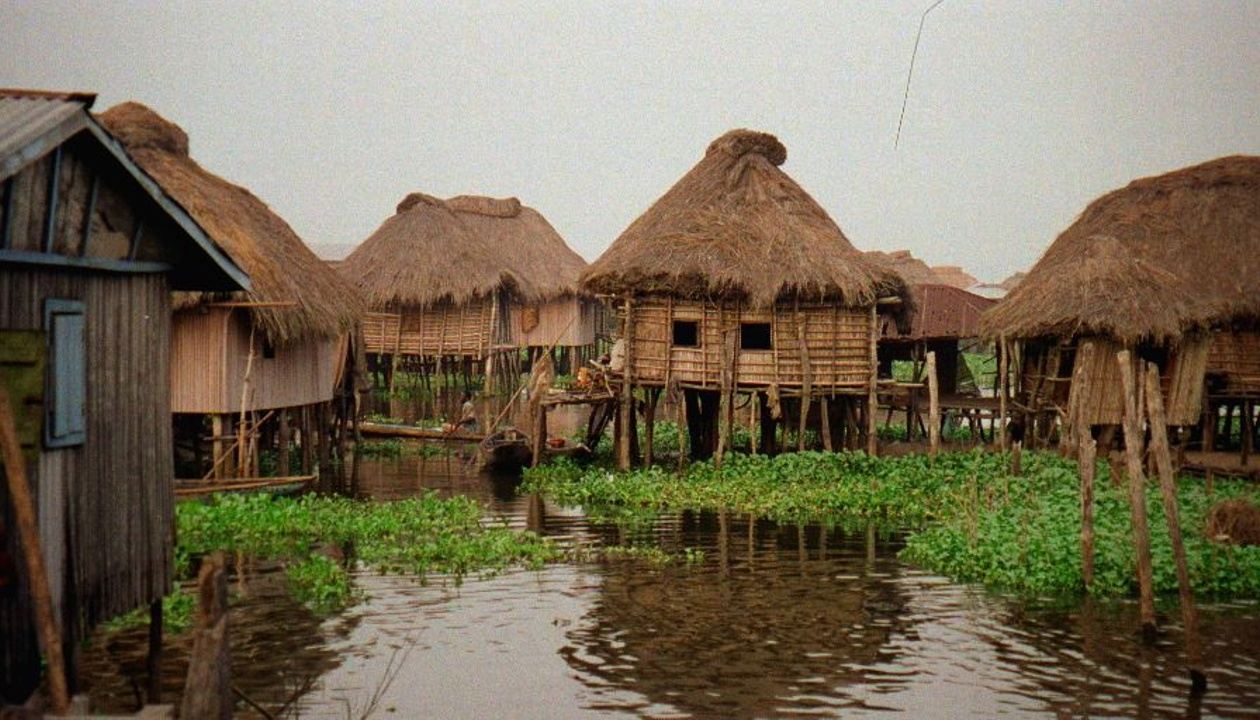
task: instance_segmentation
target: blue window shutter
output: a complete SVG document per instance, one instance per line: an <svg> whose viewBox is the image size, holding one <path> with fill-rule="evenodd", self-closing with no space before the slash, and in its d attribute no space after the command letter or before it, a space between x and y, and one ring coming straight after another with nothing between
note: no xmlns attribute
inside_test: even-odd
<svg viewBox="0 0 1260 720"><path fill-rule="evenodd" d="M65 447L83 444L86 436L86 406L85 307L82 302L56 299L45 300L45 323L49 344L49 380L46 406L49 416L45 424L45 444L49 447Z"/></svg>

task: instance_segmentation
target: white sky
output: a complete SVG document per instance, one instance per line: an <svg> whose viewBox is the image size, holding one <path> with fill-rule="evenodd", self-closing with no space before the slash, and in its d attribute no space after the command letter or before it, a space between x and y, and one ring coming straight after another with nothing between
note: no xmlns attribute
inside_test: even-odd
<svg viewBox="0 0 1260 720"><path fill-rule="evenodd" d="M908 248L932 264L960 264L982 279L996 280L1030 265L1092 198L1131 179L1233 153L1260 154L1260 2L991 2L948 0L927 17L899 149L892 145L919 14L932 2L731 3L373 3L57 2L0 0L0 85L97 91L99 111L128 98L142 101L188 130L195 159L265 199L311 245L357 243L378 227L405 193L514 195L543 212L575 249L591 260L702 155L707 142L732 126L775 132L789 149L785 169L829 211L859 250Z"/></svg>

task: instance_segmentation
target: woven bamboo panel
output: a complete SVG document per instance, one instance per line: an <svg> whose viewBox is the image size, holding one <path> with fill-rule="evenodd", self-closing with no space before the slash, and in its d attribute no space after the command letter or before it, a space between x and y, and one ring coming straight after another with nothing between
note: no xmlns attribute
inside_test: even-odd
<svg viewBox="0 0 1260 720"><path fill-rule="evenodd" d="M466 356L480 359L486 356L491 344L491 319L492 301L478 300L458 305L448 305L423 309L410 308L399 312L374 312L365 314L363 322L365 348L368 353L385 353L421 356Z"/></svg>
<svg viewBox="0 0 1260 720"><path fill-rule="evenodd" d="M763 386L800 387L804 382L801 339L798 328L802 328L814 386L817 390L825 386L851 390L867 386L871 369L869 348L870 324L868 310L825 305L802 305L798 312L793 306L781 305L771 310L754 311L730 305L651 299L633 305L632 373L636 382L664 383L668 377L679 382L717 387L720 381L722 332L740 332L740 323L766 323L772 326L772 350L738 349L735 361L737 383L742 386ZM699 322L699 347L674 347L672 343L674 320Z"/></svg>
<svg viewBox="0 0 1260 720"><path fill-rule="evenodd" d="M1083 403L1079 410L1083 419L1091 425L1122 424L1124 413L1123 387L1117 353L1124 347L1113 341L1095 338L1081 342L1095 345L1092 359L1086 371L1088 378L1085 397L1074 383L1071 389L1070 404ZM1191 339L1171 353L1168 361L1161 369L1161 386L1164 396L1167 424L1175 426L1184 426L1197 424L1201 414L1205 364L1207 359L1207 345L1206 341Z"/></svg>
<svg viewBox="0 0 1260 720"><path fill-rule="evenodd" d="M1260 393L1260 332L1220 332L1212 334L1207 359L1207 373L1223 378L1224 384L1216 393L1224 395L1235 394L1253 394Z"/></svg>

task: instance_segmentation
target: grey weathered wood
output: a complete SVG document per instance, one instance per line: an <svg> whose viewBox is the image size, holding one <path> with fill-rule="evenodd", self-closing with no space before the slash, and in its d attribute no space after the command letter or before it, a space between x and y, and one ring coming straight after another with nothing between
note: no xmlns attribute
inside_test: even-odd
<svg viewBox="0 0 1260 720"><path fill-rule="evenodd" d="M1129 350L1122 350L1117 355L1123 386L1125 410L1124 424L1125 456L1128 474L1130 503L1139 588L1140 616L1144 634L1149 638L1153 638L1156 624L1153 590L1153 574L1148 522L1146 509L1145 482L1142 465L1143 425L1133 359Z"/></svg>
<svg viewBox="0 0 1260 720"><path fill-rule="evenodd" d="M929 426L930 456L934 458L939 454L941 421L940 415L939 392L936 355L935 351L928 351L926 361L926 366L929 397Z"/></svg>
<svg viewBox="0 0 1260 720"><path fill-rule="evenodd" d="M1092 587L1094 572L1094 534L1093 521L1094 483L1096 471L1096 458L1097 446L1090 434L1088 426L1078 425L1078 439L1076 444L1078 449L1080 481L1081 507L1081 535L1080 539L1082 559L1082 573L1086 588Z"/></svg>

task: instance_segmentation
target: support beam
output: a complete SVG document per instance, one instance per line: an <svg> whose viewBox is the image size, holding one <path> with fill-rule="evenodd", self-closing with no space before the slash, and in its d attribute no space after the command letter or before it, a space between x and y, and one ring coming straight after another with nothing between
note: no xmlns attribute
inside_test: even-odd
<svg viewBox="0 0 1260 720"><path fill-rule="evenodd" d="M936 352L928 351L926 361L927 380L929 395L929 425L930 455L933 459L939 454L941 425Z"/></svg>
<svg viewBox="0 0 1260 720"><path fill-rule="evenodd" d="M51 155L52 168L49 174L47 194L48 203L45 213L45 224L43 234L43 253L53 253L56 226L57 212L59 203L60 177L63 150L61 146L57 146Z"/></svg>
<svg viewBox="0 0 1260 720"><path fill-rule="evenodd" d="M1153 590L1153 573L1148 521L1146 509L1145 484L1142 464L1143 425L1140 409L1139 391L1135 377L1134 361L1129 350L1122 350L1116 355L1120 367L1124 396L1124 436L1133 532L1139 588L1140 614L1144 638L1154 640L1156 628L1156 620Z"/></svg>
<svg viewBox="0 0 1260 720"><path fill-rule="evenodd" d="M869 311L869 373L867 403L867 454L873 457L877 455L878 441L876 427L876 416L878 408L878 365L877 348L879 335L876 306L872 304Z"/></svg>

